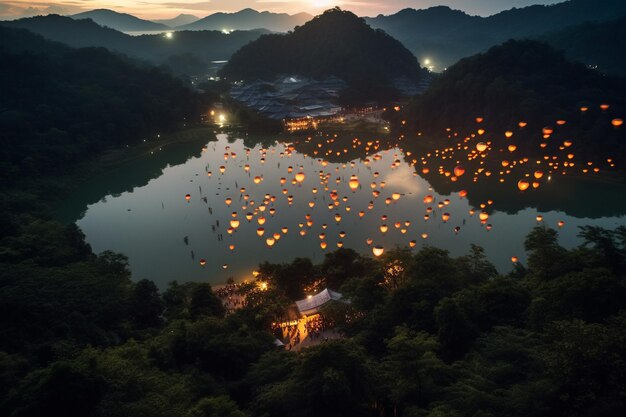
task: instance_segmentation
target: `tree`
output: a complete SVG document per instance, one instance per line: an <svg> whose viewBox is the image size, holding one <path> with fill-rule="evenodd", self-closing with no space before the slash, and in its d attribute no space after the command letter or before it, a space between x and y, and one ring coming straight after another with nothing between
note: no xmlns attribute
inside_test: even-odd
<svg viewBox="0 0 626 417"><path fill-rule="evenodd" d="M189 311L192 317L197 318L201 316L213 316L222 317L225 312L224 308L219 298L215 296L209 284L201 284L199 283L194 285L191 291L189 305Z"/></svg>
<svg viewBox="0 0 626 417"><path fill-rule="evenodd" d="M135 326L140 329L144 329L154 327L158 327L161 323L161 317L164 307L164 303L160 296L159 291L154 282L144 279L134 284L129 304L130 314Z"/></svg>

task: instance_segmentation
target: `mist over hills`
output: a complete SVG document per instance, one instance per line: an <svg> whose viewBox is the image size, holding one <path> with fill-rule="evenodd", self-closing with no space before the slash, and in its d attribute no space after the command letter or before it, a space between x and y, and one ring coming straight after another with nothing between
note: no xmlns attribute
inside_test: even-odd
<svg viewBox="0 0 626 417"><path fill-rule="evenodd" d="M391 15L364 18L369 25L382 30L399 41L422 62L429 58L434 71L440 72L463 58L482 52L509 39L533 38L539 39L565 51L568 58L579 61L611 74L624 75L626 72L621 53L626 47L623 43L623 25L602 23L626 15L626 2L615 0L570 0L549 6L532 6L504 11L488 17L472 16L462 11L441 6L418 10L405 9ZM101 46L139 58L161 63L183 54L190 54L195 61L226 60L241 47L258 38L263 31L286 32L306 23L313 17L305 13L292 15L244 9L234 13L215 13L200 19L191 15L180 15L175 18L154 22L106 9L99 9L71 16L72 20L56 15L41 16L0 23L14 27L23 27L49 38L75 47ZM131 38L120 32L149 31L177 31L176 36L168 42L161 36ZM236 30L225 37L216 33ZM81 17L90 17L92 23L85 22ZM239 30L256 30L253 32L236 32Z"/></svg>
<svg viewBox="0 0 626 417"><path fill-rule="evenodd" d="M389 16L379 16L365 19L372 27L382 29L400 41L421 60L427 57L436 65L435 70L440 71L464 57L484 51L490 47L501 43L509 39L530 38L538 38L549 32L557 31L573 25L610 20L618 16L626 15L626 2L618 0L572 0L548 6L538 5L504 11L495 15L487 17L471 16L461 11L442 6L422 10L406 9Z"/></svg>
<svg viewBox="0 0 626 417"><path fill-rule="evenodd" d="M192 23L200 19L200 18L194 15L188 14L180 14L173 18L169 19L165 19L153 20L154 22L159 23L166 25L170 27L175 27L184 25Z"/></svg>
<svg viewBox="0 0 626 417"><path fill-rule="evenodd" d="M176 32L174 37L169 39L160 34L136 36L131 36L106 27L101 26L89 19L76 20L71 18L57 15L48 15L3 22L0 25L10 27L27 29L48 39L66 44L73 47L102 47L134 57L160 64L185 54L192 54L195 59L205 63L215 60L226 60L239 48L267 32L263 30L249 31L236 31L227 35L218 31L184 31Z"/></svg>
<svg viewBox="0 0 626 417"><path fill-rule="evenodd" d="M68 17L75 19L84 19L88 18L100 25L105 26L120 31L150 31L165 30L170 29L168 25L138 18L130 14L122 13L107 9L98 9L76 14Z"/></svg>
<svg viewBox="0 0 626 417"><path fill-rule="evenodd" d="M306 13L300 13L293 15L283 13L259 12L249 8L233 13L215 13L189 24L177 27L176 30L248 30L262 28L276 32L286 32L292 30L297 26L302 25L314 17Z"/></svg>

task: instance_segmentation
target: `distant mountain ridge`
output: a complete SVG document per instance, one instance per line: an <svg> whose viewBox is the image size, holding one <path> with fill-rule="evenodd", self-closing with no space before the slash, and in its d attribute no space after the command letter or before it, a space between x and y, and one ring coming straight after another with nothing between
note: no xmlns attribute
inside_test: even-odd
<svg viewBox="0 0 626 417"><path fill-rule="evenodd" d="M163 24L169 27L175 27L184 25L192 23L199 20L200 18L194 15L188 14L180 14L174 18L168 19L164 19L152 20L153 22Z"/></svg>
<svg viewBox="0 0 626 417"><path fill-rule="evenodd" d="M612 21L588 23L569 27L557 32L550 32L539 39L548 43L557 49L562 50L569 59L574 60L595 68L602 73L626 77L626 15Z"/></svg>
<svg viewBox="0 0 626 417"><path fill-rule="evenodd" d="M461 58L485 51L490 47L501 43L509 39L538 38L549 32L557 31L569 26L595 21L607 21L626 14L626 2L622 0L572 0L548 6L538 5L521 8L515 8L487 17L471 16L461 11L442 6L419 10L413 9L405 9L395 14L387 16L380 15L376 17L364 19L373 27L381 29L399 40L421 60L429 57L436 65L436 70L440 71L456 62Z"/></svg>
<svg viewBox="0 0 626 417"><path fill-rule="evenodd" d="M263 28L271 31L280 32L286 32L292 30L297 26L302 25L314 17L306 13L300 13L293 15L283 13L259 12L253 9L248 8L234 13L215 13L192 23L177 27L176 30L247 30Z"/></svg>
<svg viewBox="0 0 626 417"><path fill-rule="evenodd" d="M102 26L105 26L116 30L125 32L136 31L149 31L166 30L170 28L170 27L164 24L138 18L132 15L118 12L108 9L97 9L69 16L74 19L83 19L88 18Z"/></svg>
<svg viewBox="0 0 626 417"><path fill-rule="evenodd" d="M107 27L103 27L89 19L76 20L72 18L56 15L48 15L9 21L0 22L0 26L27 29L48 39L66 44L73 47L102 47L134 57L160 64L185 54L193 54L197 59L206 63L213 60L226 60L242 46L256 39L268 31L237 31L227 35L217 31L178 31L172 39L167 39L161 35L153 35L131 36Z"/></svg>

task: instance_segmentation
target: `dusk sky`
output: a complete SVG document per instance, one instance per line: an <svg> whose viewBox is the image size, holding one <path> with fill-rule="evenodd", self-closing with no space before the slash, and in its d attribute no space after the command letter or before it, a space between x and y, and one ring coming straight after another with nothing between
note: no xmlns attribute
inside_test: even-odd
<svg viewBox="0 0 626 417"><path fill-rule="evenodd" d="M98 8L106 8L135 15L142 18L151 19L171 18L183 12L201 17L217 12L234 12L249 7L260 11L285 12L291 14L302 12L317 14L330 7L339 6L363 16L374 16L378 14L390 14L407 7L418 8L425 8L438 5L445 5L473 14L487 16L514 7L523 7L534 4L552 4L561 2L561 0L370 0L297 0L293 1L275 0L158 0L154 1L134 0L72 0L38 1L11 0L0 2L0 18L12 18L52 13L71 14Z"/></svg>

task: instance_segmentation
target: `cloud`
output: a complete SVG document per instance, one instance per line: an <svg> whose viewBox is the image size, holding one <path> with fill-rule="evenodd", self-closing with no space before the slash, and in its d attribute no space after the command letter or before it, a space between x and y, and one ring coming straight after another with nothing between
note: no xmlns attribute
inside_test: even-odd
<svg viewBox="0 0 626 417"><path fill-rule="evenodd" d="M65 15L79 12L84 10L83 5L86 3L91 4L91 2L76 1L72 1L55 3L42 1L43 2L8 2L0 4L0 18L13 18L30 17L40 15L56 14Z"/></svg>

